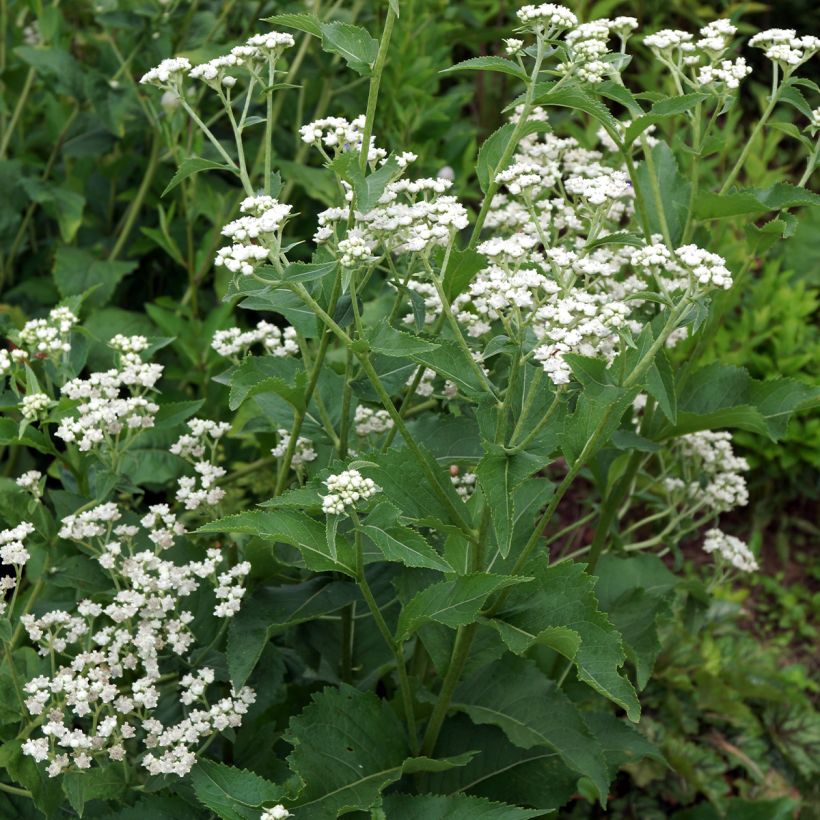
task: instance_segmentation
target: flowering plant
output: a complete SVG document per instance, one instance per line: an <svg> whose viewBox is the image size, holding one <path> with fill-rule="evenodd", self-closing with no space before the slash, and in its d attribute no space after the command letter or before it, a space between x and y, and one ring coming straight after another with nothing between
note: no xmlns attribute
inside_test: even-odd
<svg viewBox="0 0 820 820"><path fill-rule="evenodd" d="M630 16L581 23L570 10L553 4L522 6L500 56L472 58L445 71L500 71L519 86L502 125L480 146L473 189L444 168L433 178L413 174L419 156L381 145L377 134L379 91L400 4L389 0L380 39L352 23L306 14L279 14L266 21L275 27L203 63L169 56L141 78L162 92L163 105L198 130L201 154L183 159L170 185L207 171L235 177L244 195L212 257L223 302L266 317L212 328L209 342L219 364L205 390L219 389L223 420L199 416L205 396L164 402L161 350L173 340L118 333L108 340L110 368L92 368L83 356L82 296L24 324L0 358L8 399L2 440L38 452L43 463L7 485L9 527L0 536L10 598L1 627L14 737L0 750L13 783L0 786L52 816L66 800L78 815L95 799L126 803L145 816L325 818L366 811L373 817L534 817L559 808L577 793L605 807L613 771L623 762L662 755L639 731L641 697L660 647L656 622L682 608L689 593L661 559L694 533L712 559L701 593L759 565L747 544L717 527L719 516L747 503L746 461L734 453L728 427L781 438L792 413L817 399L812 388L792 380L757 381L736 367L697 364L697 344L709 330L715 296L741 284L754 258L794 228L791 210L820 202L806 187L818 160L818 112L805 105L799 68L820 49L818 39L772 29L748 41L764 51L772 77L770 101L716 192L704 183L724 119L749 72L729 20L710 22L698 33L666 30L640 37ZM328 197L306 242L283 186L289 164L274 154L275 100L296 78L296 34L311 39L370 83L364 114L320 117L298 129ZM797 183L737 189L753 141L781 100L804 112L807 167ZM629 89L629 48L638 39L668 71L669 91ZM747 230L731 259L714 252L711 234L774 213L773 219ZM579 549L548 551L592 522ZM677 371L671 363L681 343L695 351ZM256 460L232 471L240 447ZM583 514L566 512L582 486Z"/></svg>

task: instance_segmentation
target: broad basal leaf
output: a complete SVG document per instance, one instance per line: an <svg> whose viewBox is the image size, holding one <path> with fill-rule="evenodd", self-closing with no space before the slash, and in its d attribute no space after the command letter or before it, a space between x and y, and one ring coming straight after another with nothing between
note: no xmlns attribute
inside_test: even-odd
<svg viewBox="0 0 820 820"><path fill-rule="evenodd" d="M257 817L261 814L260 805L279 802L283 793L283 789L252 772L201 758L191 772L190 777L194 792L201 803L223 820L246 820Z"/></svg>
<svg viewBox="0 0 820 820"><path fill-rule="evenodd" d="M525 820L543 816L543 812L490 801L483 798L464 795L454 795L450 796L434 794L417 795L401 794L390 794L383 799L383 807L386 817L392 820L432 820L432 818L447 818L447 820Z"/></svg>

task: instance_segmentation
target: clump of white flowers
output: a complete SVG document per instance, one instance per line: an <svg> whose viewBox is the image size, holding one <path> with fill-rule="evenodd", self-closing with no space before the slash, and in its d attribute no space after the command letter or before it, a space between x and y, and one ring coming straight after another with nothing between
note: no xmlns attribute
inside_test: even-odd
<svg viewBox="0 0 820 820"><path fill-rule="evenodd" d="M211 507L216 506L224 497L225 491L215 483L226 474L225 469L216 464L219 454L218 446L220 441L230 429L230 424L195 418L186 423L190 432L181 436L170 448L170 452L183 458L193 465L196 476L184 476L179 479L176 500L184 505L187 510L196 510L206 506Z"/></svg>
<svg viewBox="0 0 820 820"><path fill-rule="evenodd" d="M294 816L281 804L277 804L276 806L264 810L260 817L260 820L285 820L288 818Z"/></svg>
<svg viewBox="0 0 820 820"><path fill-rule="evenodd" d="M19 332L19 344L32 354L49 357L62 355L69 352L71 348L70 341L71 330L79 321L77 316L67 307L58 307L51 310L47 318L35 319L28 321Z"/></svg>
<svg viewBox="0 0 820 820"><path fill-rule="evenodd" d="M213 337L211 345L214 350L221 355L236 360L255 344L261 344L266 353L278 357L298 355L299 348L296 328L289 326L283 328L262 319L254 328L244 331L236 327L216 331Z"/></svg>
<svg viewBox="0 0 820 820"><path fill-rule="evenodd" d="M578 21L576 16L567 8L556 4L547 3L538 5L524 5L516 13L522 27L541 35L546 39L554 35L559 31L571 28L577 25Z"/></svg>
<svg viewBox="0 0 820 820"><path fill-rule="evenodd" d="M30 421L34 421L42 418L53 404L51 398L45 393L36 392L25 395L21 400L19 407L20 411L24 418Z"/></svg>
<svg viewBox="0 0 820 820"><path fill-rule="evenodd" d="M450 480L455 489L457 494L466 502L474 494L477 477L475 473L468 471L462 472L458 465L450 465Z"/></svg>
<svg viewBox="0 0 820 820"><path fill-rule="evenodd" d="M26 707L33 717L45 716L38 733L24 742L23 753L46 764L50 777L72 770L82 770L109 760L138 762L151 774L186 775L196 761L196 750L211 734L238 727L256 696L248 687L211 698L208 692L222 687L209 667L189 671L174 683L173 668L180 659L190 664L195 638L189 626L195 618L184 601L206 582L214 590L216 618L230 618L237 612L244 593L243 580L251 568L245 561L225 569L226 552L210 548L203 559L181 564L160 557L184 531L164 504L153 506L141 522L154 549L142 549L137 525L118 524L123 515L115 505L108 503L64 518L59 537L75 541L95 557L114 582L110 594L80 601L73 612L54 610L38 617L29 613L20 619L30 639L52 662L52 674L35 677L24 685Z"/></svg>
<svg viewBox="0 0 820 820"><path fill-rule="evenodd" d="M749 465L746 459L735 455L732 446L732 434L725 431L703 431L682 436L676 443L680 447L684 462L692 472L694 479L687 484L687 493L700 501L716 512L725 512L748 503L749 497L746 481L742 473L749 471Z"/></svg>
<svg viewBox="0 0 820 820"><path fill-rule="evenodd" d="M361 152L364 137L363 133L366 119L363 114L350 121L342 117L328 117L320 119L300 127L300 135L303 142L308 145L316 147L328 160L342 153L352 152L357 154ZM384 149L375 147L375 138L371 136L368 151L367 159L369 163L373 164L387 157L387 153ZM332 156L327 153L324 149L330 149Z"/></svg>
<svg viewBox="0 0 820 820"><path fill-rule="evenodd" d="M820 38L810 35L798 36L795 29L769 29L758 33L750 39L749 45L763 50L767 58L781 67L785 74L789 74L816 54L820 49Z"/></svg>
<svg viewBox="0 0 820 820"><path fill-rule="evenodd" d="M373 496L379 489L372 479L362 476L358 470L350 469L336 475L329 476L324 482L328 489L328 494L322 497L323 512L329 515L333 514L338 515L344 514L347 507L355 507L357 503Z"/></svg>
<svg viewBox="0 0 820 820"><path fill-rule="evenodd" d="M86 378L74 378L62 386L61 391L64 396L78 402L74 415L63 418L55 434L67 443L75 443L82 452L97 450L106 457L115 458L131 445L140 432L153 426L159 405L147 397L162 374L163 365L142 361L139 352L148 346L144 337L121 337L115 337L114 347L120 351L120 361L116 367L106 371L93 372ZM124 390L132 395L122 397Z"/></svg>
<svg viewBox="0 0 820 820"><path fill-rule="evenodd" d="M6 575L0 577L0 616L5 613L7 605L5 598L5 593L12 589L16 589L22 574L22 568L31 556L24 544L27 537L35 531L34 525L28 522L23 522L12 528L0 531L0 563L13 569L15 573L13 577Z"/></svg>
<svg viewBox="0 0 820 820"><path fill-rule="evenodd" d="M35 499L39 499L42 494L41 485L42 473L37 470L30 470L20 475L16 480L16 484L23 489L32 494Z"/></svg>
<svg viewBox="0 0 820 820"><path fill-rule="evenodd" d="M314 448L312 440L306 437L299 436L296 441L291 462L292 466L297 467L313 461L317 458L317 454ZM280 427L277 432L279 437L279 442L271 451L272 455L277 458L284 457L290 445L291 439L290 431Z"/></svg>
<svg viewBox="0 0 820 820"><path fill-rule="evenodd" d="M392 429L394 423L388 412L383 409L376 409L363 405L358 405L355 412L354 421L356 434L363 437L372 434L380 434Z"/></svg>
<svg viewBox="0 0 820 820"><path fill-rule="evenodd" d="M726 534L719 529L713 527L705 535L703 548L706 553L717 553L724 562L743 572L756 572L759 568L758 563L747 544L737 537Z"/></svg>

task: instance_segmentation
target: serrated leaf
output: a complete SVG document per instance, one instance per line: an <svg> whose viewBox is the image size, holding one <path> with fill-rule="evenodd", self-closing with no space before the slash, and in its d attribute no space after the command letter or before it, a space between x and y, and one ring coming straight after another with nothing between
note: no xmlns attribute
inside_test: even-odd
<svg viewBox="0 0 820 820"><path fill-rule="evenodd" d="M231 388L229 398L229 408L234 411L249 397L262 392L274 392L298 409L305 410L305 391L307 376L303 370L295 370L296 366L291 360L279 357L265 356L247 356L231 377Z"/></svg>
<svg viewBox="0 0 820 820"><path fill-rule="evenodd" d="M201 758L191 771L190 778L192 787L197 798L205 807L212 811L222 820L246 820L261 813L259 808L265 803L278 803L283 794L283 788L268 781L253 772ZM254 814L249 813L247 809L256 809Z"/></svg>
<svg viewBox="0 0 820 820"><path fill-rule="evenodd" d="M338 21L327 23L320 23L323 51L339 54L347 63L351 69L362 75L369 75L378 54L379 44L364 28L351 24Z"/></svg>
<svg viewBox="0 0 820 820"><path fill-rule="evenodd" d="M444 770L468 762L472 754L444 761L410 757L403 727L387 701L344 684L337 688L327 688L312 697L311 703L297 716L292 718L283 739L295 747L287 759L291 769L305 784L304 788L288 806L297 817L317 820L336 817L352 811L366 811L376 804L383 789L407 773Z"/></svg>
<svg viewBox="0 0 820 820"><path fill-rule="evenodd" d="M122 279L137 268L138 263L134 261L124 262L98 259L86 249L63 246L57 249L54 260L53 277L58 290L63 298L88 294L84 300L86 304L97 307L105 305L112 297L117 286Z"/></svg>
<svg viewBox="0 0 820 820"><path fill-rule="evenodd" d="M352 548L344 538L337 537L337 547L338 555L336 560L329 554L325 536L325 525L302 513L290 510L274 510L270 511L251 511L228 516L206 524L197 531L203 533L245 533L266 540L289 544L299 550L307 568L315 571L336 570L355 577L355 558Z"/></svg>
<svg viewBox="0 0 820 820"><path fill-rule="evenodd" d="M453 628L467 625L475 621L479 612L491 594L503 588L528 583L530 579L526 577L496 575L488 573L473 573L451 580L443 581L429 586L413 597L404 607L399 617L396 634L398 640L405 640L423 624L432 621Z"/></svg>
<svg viewBox="0 0 820 820"><path fill-rule="evenodd" d="M64 774L62 778L62 787L68 801L80 817L84 816L85 804L93 800L116 800L122 795L126 788L122 770L119 766L110 764L103 766L96 766L86 771L75 771Z"/></svg>
<svg viewBox="0 0 820 820"><path fill-rule="evenodd" d="M674 373L665 351L661 348L647 374L647 391L658 403L659 407L669 421L674 425L677 421L677 400Z"/></svg>
<svg viewBox="0 0 820 820"><path fill-rule="evenodd" d="M387 318L383 318L373 329L366 339L371 350L380 354L393 357L409 357L414 354L432 351L437 348L438 344L406 332L397 330L390 325Z"/></svg>
<svg viewBox="0 0 820 820"><path fill-rule="evenodd" d="M264 21L276 26L282 26L288 28L292 28L309 34L318 37L322 37L321 23L315 15L300 13L281 13L264 19Z"/></svg>
<svg viewBox="0 0 820 820"><path fill-rule="evenodd" d="M471 361L460 345L448 339L440 338L435 349L415 352L410 357L416 361L432 369L444 378L454 382L459 389L467 396L481 395L486 394L486 387L479 377Z"/></svg>
<svg viewBox="0 0 820 820"><path fill-rule="evenodd" d="M661 233L661 223L657 212L662 209L669 231L671 241L676 244L680 241L688 214L691 186L688 180L681 174L676 157L666 142L660 141L650 149L654 165L660 194L660 202L657 201L645 161L638 165L635 183L645 203L650 203L647 212L650 228L653 233Z"/></svg>
<svg viewBox="0 0 820 820"><path fill-rule="evenodd" d="M536 95L534 105L565 107L585 112L602 124L608 131L618 133L619 125L606 106L578 84L570 84L556 90L549 89L545 93Z"/></svg>
<svg viewBox="0 0 820 820"><path fill-rule="evenodd" d="M511 548L515 515L514 498L515 475L512 456L489 453L482 458L476 469L476 475L490 513L499 551L502 557L506 558Z"/></svg>
<svg viewBox="0 0 820 820"><path fill-rule="evenodd" d="M717 194L706 191L700 193L696 199L694 207L694 216L699 219L717 219L749 214L757 214L803 206L815 206L820 204L820 196L813 192L790 184L781 182L766 188L752 188L725 194Z"/></svg>
<svg viewBox="0 0 820 820"><path fill-rule="evenodd" d="M648 128L671 117L684 113L692 109L700 102L710 97L707 93L698 92L670 98L655 103L647 114L636 117L627 127L624 133L624 145L629 146Z"/></svg>
<svg viewBox="0 0 820 820"><path fill-rule="evenodd" d="M476 169L477 176L482 192L486 193L496 174L505 169L498 166L504 152L515 128L515 124L507 123L499 128L484 141L479 150Z"/></svg>
<svg viewBox="0 0 820 820"><path fill-rule="evenodd" d="M229 628L226 655L232 684L237 690L244 685L257 663L268 640L281 630L336 611L358 599L360 594L354 584L342 581L326 582L325 578L313 578L303 583L280 586L258 588L233 619Z"/></svg>
<svg viewBox="0 0 820 820"><path fill-rule="evenodd" d="M543 816L543 811L523 808L466 795L440 795L436 794L414 795L392 793L384 797L382 804L386 817L392 820L432 820L432 818L447 818L447 820L525 820Z"/></svg>
<svg viewBox="0 0 820 820"><path fill-rule="evenodd" d="M502 612L498 613L497 618L534 636L551 627L564 627L576 631L582 640L573 661L580 679L626 710L630 720L637 721L640 715L640 706L633 687L619 671L626 658L620 635L600 609L594 592L595 580L586 573L582 564L564 563L548 567L540 562L527 570L536 577L532 584L510 592Z"/></svg>
<svg viewBox="0 0 820 820"><path fill-rule="evenodd" d="M399 167L395 158L392 156L375 171L360 179L354 187L356 196L356 207L361 213L366 213L372 210L377 204L389 182L399 173Z"/></svg>
<svg viewBox="0 0 820 820"><path fill-rule="evenodd" d="M307 282L322 279L334 273L338 270L338 263L334 260L331 261L312 263L295 262L288 265L285 269L282 279L287 282Z"/></svg>
<svg viewBox="0 0 820 820"><path fill-rule="evenodd" d="M585 723L596 738L602 749L611 775L614 779L620 765L636 763L645 758L650 758L665 764L665 759L657 747L641 734L631 725L609 713L601 712L588 712L583 715Z"/></svg>
<svg viewBox="0 0 820 820"><path fill-rule="evenodd" d="M199 157L193 156L184 159L175 173L162 193L163 197L179 185L184 180L203 171L212 170L233 171L229 166L221 162L217 162Z"/></svg>
<svg viewBox="0 0 820 820"><path fill-rule="evenodd" d="M450 74L467 70L490 71L504 73L527 82L529 78L525 70L513 61L497 56L482 56L468 59L441 70L440 74Z"/></svg>
<svg viewBox="0 0 820 820"><path fill-rule="evenodd" d="M609 780L602 751L574 705L565 694L530 661L513 656L505 656L461 683L453 695L452 708L467 713L474 723L495 725L501 729L512 743L524 749L542 746L555 750L568 767L590 779L596 786L601 804L605 805Z"/></svg>
<svg viewBox="0 0 820 820"><path fill-rule="evenodd" d="M451 302L459 295L465 291L476 274L486 266L486 258L474 250L468 248L463 250L453 249L448 259L447 266L443 273L443 290Z"/></svg>

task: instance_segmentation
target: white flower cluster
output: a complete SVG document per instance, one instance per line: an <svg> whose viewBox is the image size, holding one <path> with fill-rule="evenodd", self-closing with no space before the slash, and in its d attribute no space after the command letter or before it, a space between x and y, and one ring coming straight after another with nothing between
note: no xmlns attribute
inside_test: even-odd
<svg viewBox="0 0 820 820"><path fill-rule="evenodd" d="M746 481L742 474L750 469L748 463L744 458L736 456L731 445L732 437L730 433L723 431L703 431L682 436L678 441L685 463L700 471L686 488L687 494L694 499L698 500L716 512L725 512L748 503L749 497Z"/></svg>
<svg viewBox="0 0 820 820"><path fill-rule="evenodd" d="M355 412L354 422L356 434L363 437L372 434L381 434L393 428L394 423L388 412L383 409L375 409L362 405L358 405Z"/></svg>
<svg viewBox="0 0 820 820"><path fill-rule="evenodd" d="M260 820L286 820L286 818L293 816L282 804L278 804L271 808L263 810Z"/></svg>
<svg viewBox="0 0 820 820"><path fill-rule="evenodd" d="M299 436L296 442L291 463L295 467L314 461L317 457L317 453L313 447L313 441L306 437ZM291 437L289 431L281 427L278 431L279 441L276 447L272 448L271 452L274 457L279 458L284 457L290 444Z"/></svg>
<svg viewBox="0 0 820 820"><path fill-rule="evenodd" d="M136 434L154 425L154 417L160 407L145 395L154 388L163 371L162 365L142 361L138 352L122 352L118 366L107 371L91 373L87 379L76 378L62 386L62 395L80 402L75 409L75 415L64 418L55 433L67 443L76 443L82 452L98 448L113 452L128 445ZM143 337L122 337L117 344L140 349ZM123 389L131 392L132 396L121 398Z"/></svg>
<svg viewBox="0 0 820 820"><path fill-rule="evenodd" d="M820 49L820 39L814 36L797 36L795 29L770 29L758 33L750 39L749 45L764 50L766 57L781 66L785 72L789 73L815 55Z"/></svg>
<svg viewBox="0 0 820 820"><path fill-rule="evenodd" d="M458 465L451 465L450 470L450 480L457 493L465 502L474 494L477 477L475 473L467 471L462 473Z"/></svg>
<svg viewBox="0 0 820 820"><path fill-rule="evenodd" d="M208 549L205 559L180 565L163 559L158 554L180 529L165 505L153 506L142 522L155 546L153 551L137 548L138 527L115 524L122 517L115 504L106 504L63 519L60 536L78 541L93 552L116 584L108 600L81 600L74 613L54 609L39 617L29 614L20 620L41 654L52 657L54 673L29 680L25 686L26 706L32 716L45 716L40 736L27 739L22 750L39 762L48 762L48 775L90 768L95 761L137 759L152 774L186 775L196 761L195 750L210 734L239 726L255 696L248 687L209 703L205 691L214 684L214 674L208 668L190 672L179 681L177 691L167 692L168 674L163 674L163 666L175 665L174 657L187 662L196 639L189 628L195 616L185 608L184 601L208 579L217 600L213 614L224 619L237 613L244 592L243 581L251 567L244 561L226 570L220 568L225 556L219 549ZM177 712L170 726L157 719L160 714L166 720ZM205 708L188 709L195 701Z"/></svg>
<svg viewBox="0 0 820 820"><path fill-rule="evenodd" d="M360 153L362 149L363 133L366 120L365 115L360 115L351 121L341 117L328 117L320 119L300 127L301 139L305 144L318 147L327 156L323 148L329 148L336 157L339 153L351 152ZM375 138L371 136L368 148L368 162L372 164L387 158L387 153L384 149L375 147Z"/></svg>
<svg viewBox="0 0 820 820"><path fill-rule="evenodd" d="M726 534L719 529L713 528L706 532L703 547L704 551L708 553L716 553L726 562L738 570L745 572L755 572L760 568L753 554L746 543L734 536Z"/></svg>
<svg viewBox="0 0 820 820"><path fill-rule="evenodd" d="M78 317L69 309L65 307L58 307L51 310L47 318L29 320L20 331L19 336L20 345L33 354L48 356L60 355L69 352L71 348L69 340L71 331L78 321Z"/></svg>
<svg viewBox="0 0 820 820"><path fill-rule="evenodd" d="M5 613L6 607L5 594L16 587L21 574L23 565L29 560L30 554L25 546L25 539L35 531L34 525L28 522L23 522L12 528L0 531L0 563L13 568L15 573L14 577L5 575L0 578L0 616Z"/></svg>
<svg viewBox="0 0 820 820"><path fill-rule="evenodd" d="M224 497L225 491L217 486L216 482L226 474L225 469L216 465L218 454L218 444L231 427L228 423L220 423L209 420L195 418L188 421L189 434L184 434L170 447L170 452L192 462L197 476L184 476L179 478L176 500L181 503L190 511L199 509L204 506L212 507L218 504Z"/></svg>
<svg viewBox="0 0 820 820"><path fill-rule="evenodd" d="M645 275L654 277L659 286L668 292L684 290L688 287L705 290L713 288L728 289L732 286L733 279L724 259L693 244L682 246L672 251L657 240L651 244L633 251L630 261L634 268Z"/></svg>
<svg viewBox="0 0 820 820"><path fill-rule="evenodd" d="M21 399L19 407L21 413L26 420L33 421L42 418L53 403L51 399L47 394L41 393L31 393L26 395Z"/></svg>
<svg viewBox="0 0 820 820"><path fill-rule="evenodd" d="M32 494L34 498L39 499L42 494L40 486L40 482L42 478L42 473L37 470L30 470L20 475L16 480L16 484L23 489Z"/></svg>
<svg viewBox="0 0 820 820"><path fill-rule="evenodd" d="M469 222L466 210L453 196L445 194L453 186L451 181L441 178L424 178L416 180L399 179L387 185L376 206L366 213L354 211L354 224L345 237L337 242L341 264L346 267L353 267L373 257L377 247L381 246L385 251L397 254L429 251L433 247L448 244L454 232L465 229ZM349 211L345 208L331 208L319 214L319 227L314 236L315 242L322 243L337 237L339 225L347 225Z"/></svg>
<svg viewBox="0 0 820 820"><path fill-rule="evenodd" d="M161 88L177 88L191 68L190 60L183 57L176 57L162 60L159 65L151 69L141 77L140 83L155 85Z"/></svg>
<svg viewBox="0 0 820 820"><path fill-rule="evenodd" d="M601 168L593 176L581 175L574 175L567 178L564 182L565 190L571 195L580 197L587 204L596 208L614 202L632 191L631 184L627 173L618 170Z"/></svg>
<svg viewBox="0 0 820 820"><path fill-rule="evenodd" d="M574 27L578 22L577 17L564 6L548 3L537 5L524 5L517 12L517 16L522 26L546 37L550 37L558 31Z"/></svg>
<svg viewBox="0 0 820 820"><path fill-rule="evenodd" d="M117 334L108 341L109 346L121 353L128 354L135 354L143 352L150 346L149 340L144 336L138 335L130 336L126 336L122 334Z"/></svg>
<svg viewBox="0 0 820 820"><path fill-rule="evenodd" d="M577 77L581 82L593 84L602 82L608 71L607 65L602 58L610 51L607 43L610 36L610 21L606 19L601 19L579 25L568 32L565 37L569 58L567 62L559 66L559 70Z"/></svg>
<svg viewBox="0 0 820 820"><path fill-rule="evenodd" d="M245 198L240 206L240 211L246 215L225 225L222 229L221 234L232 240L232 244L218 249L214 264L218 266L224 266L232 273L238 273L247 276L251 275L258 266L267 260L272 250L276 252L281 240L281 234L292 209L292 205L281 203L273 197L263 195Z"/></svg>
<svg viewBox="0 0 820 820"><path fill-rule="evenodd" d="M369 498L380 490L371 479L363 477L358 470L347 470L337 475L329 476L324 482L328 489L328 494L322 497L323 512L329 515L333 514L338 515L344 514L346 508L355 506L358 501L365 500Z"/></svg>
<svg viewBox="0 0 820 820"><path fill-rule="evenodd" d="M255 328L245 331L235 327L216 331L213 337L211 345L216 352L223 356L236 359L255 344L261 343L267 353L279 357L299 354L299 348L296 329L290 326L283 329L262 319Z"/></svg>

